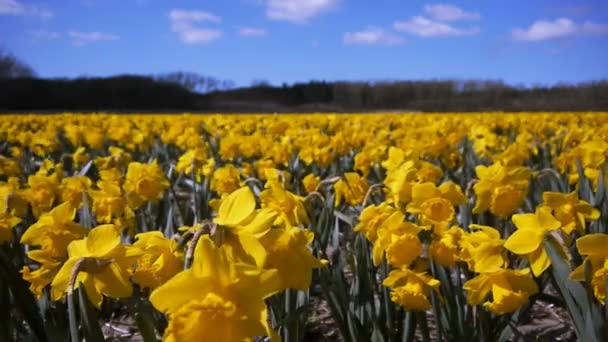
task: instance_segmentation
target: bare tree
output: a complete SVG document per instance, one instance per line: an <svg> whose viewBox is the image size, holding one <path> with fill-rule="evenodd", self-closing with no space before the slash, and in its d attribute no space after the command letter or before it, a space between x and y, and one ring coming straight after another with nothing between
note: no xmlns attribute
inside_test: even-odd
<svg viewBox="0 0 608 342"><path fill-rule="evenodd" d="M26 78L35 77L35 73L31 67L19 60L12 54L1 49L0 50L0 78Z"/></svg>

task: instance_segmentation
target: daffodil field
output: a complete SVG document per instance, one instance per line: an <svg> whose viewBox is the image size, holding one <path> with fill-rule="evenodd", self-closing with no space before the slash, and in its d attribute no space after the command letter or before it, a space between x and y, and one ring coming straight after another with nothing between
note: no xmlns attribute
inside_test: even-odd
<svg viewBox="0 0 608 342"><path fill-rule="evenodd" d="M297 341L326 339L357 342L432 341L526 341L534 338L522 328L537 312L549 312L565 322L574 340L608 341L608 184L608 113L447 113L168 115L74 114L53 115L0 115L0 341L102 341L106 340L177 341ZM332 336L310 334L323 326L336 330ZM320 322L320 306L330 314Z"/></svg>

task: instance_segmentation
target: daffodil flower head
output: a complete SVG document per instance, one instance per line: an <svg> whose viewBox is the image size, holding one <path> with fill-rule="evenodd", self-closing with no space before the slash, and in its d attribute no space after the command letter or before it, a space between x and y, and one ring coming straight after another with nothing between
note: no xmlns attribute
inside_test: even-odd
<svg viewBox="0 0 608 342"><path fill-rule="evenodd" d="M591 287L593 288L594 296L604 305L606 301L606 278L608 275L608 249L605 247L608 246L608 234L597 233L583 236L576 240L577 249L581 255L585 256L584 262L571 273L570 278L579 281L586 281L585 268L585 263L589 263L591 271Z"/></svg>
<svg viewBox="0 0 608 342"><path fill-rule="evenodd" d="M529 261L533 274L538 277L551 265L551 261L544 247L545 238L547 234L560 228L561 224L551 213L551 209L544 207L538 207L535 213L513 215L512 220L517 229L507 240L504 245L505 248L516 254L525 256Z"/></svg>
<svg viewBox="0 0 608 342"><path fill-rule="evenodd" d="M104 295L111 298L122 298L129 297L132 292L132 286L130 280L130 270L133 266L137 257L141 254L139 250L121 243L119 231L111 224L94 227L84 239L72 241L68 247L68 253L69 259L64 263L51 284L51 293L53 300L58 300L71 290L71 285L77 288L82 284L90 301L99 309ZM74 284L70 284L75 273Z"/></svg>
<svg viewBox="0 0 608 342"><path fill-rule="evenodd" d="M391 288L391 300L400 305L406 310L417 310L424 311L428 310L432 307L429 298L433 290L439 295L439 290L440 282L424 272L417 272L404 267L403 268L394 270L390 272L387 278L383 281L383 285Z"/></svg>
<svg viewBox="0 0 608 342"><path fill-rule="evenodd" d="M538 292L538 288L535 281L530 276L530 270L526 268L521 270L501 269L495 272L483 273L465 283L463 287L467 292L467 301L472 305L478 305L482 304L491 311L499 315L511 313L515 311L528 302L529 296ZM490 293L492 295L493 301L485 301Z"/></svg>
<svg viewBox="0 0 608 342"><path fill-rule="evenodd" d="M164 338L167 341L201 340L208 341L240 341L257 336L269 336L273 334L267 320L267 308L264 300L277 292L280 287L280 281L276 270L261 270L253 265L231 261L225 247L217 247L208 235L203 235L196 246L192 268L182 271L152 292L150 300L158 310L168 315L169 321Z"/></svg>
<svg viewBox="0 0 608 342"><path fill-rule="evenodd" d="M543 202L541 205L551 208L553 211L553 215L560 221L562 225L561 229L567 234L570 234L575 231L584 234L586 227L586 221L599 219L600 211L592 207L590 203L579 199L576 191L570 192L572 193L565 194L557 192L543 192Z"/></svg>

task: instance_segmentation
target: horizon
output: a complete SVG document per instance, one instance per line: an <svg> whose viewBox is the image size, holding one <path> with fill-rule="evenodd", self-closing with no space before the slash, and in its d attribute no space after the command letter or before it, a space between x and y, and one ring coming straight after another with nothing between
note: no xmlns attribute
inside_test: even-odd
<svg viewBox="0 0 608 342"><path fill-rule="evenodd" d="M574 84L605 80L608 76L608 4L600 1L517 1L491 4L468 1L417 1L405 4L395 0L384 0L365 5L354 0L237 0L218 2L145 0L109 1L90 0L70 1L44 1L0 0L0 45L33 68L40 78L108 77L128 74L150 76L176 71L184 71L234 81L237 87L246 87L257 81L266 81L275 86L312 81L381 81L480 80L501 81L508 85L529 87Z"/></svg>

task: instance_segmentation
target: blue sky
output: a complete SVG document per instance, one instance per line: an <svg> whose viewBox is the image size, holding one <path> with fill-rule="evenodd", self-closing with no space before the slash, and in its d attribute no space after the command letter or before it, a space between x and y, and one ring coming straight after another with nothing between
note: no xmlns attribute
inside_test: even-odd
<svg viewBox="0 0 608 342"><path fill-rule="evenodd" d="M608 1L541 1L537 0L439 1L371 0L234 0L200 1L170 0L0 0L0 46L14 54L34 68L41 77L104 76L118 74L156 74L173 71L189 71L234 81L241 86L249 85L254 80L267 80L274 84L313 80L477 79L503 80L511 84L535 85L608 79Z"/></svg>

